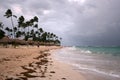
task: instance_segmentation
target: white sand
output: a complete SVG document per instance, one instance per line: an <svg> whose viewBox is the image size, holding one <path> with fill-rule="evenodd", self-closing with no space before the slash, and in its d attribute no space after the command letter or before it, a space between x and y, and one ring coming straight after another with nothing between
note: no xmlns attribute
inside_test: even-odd
<svg viewBox="0 0 120 80"><path fill-rule="evenodd" d="M7 76L16 76L20 75L20 73L25 71L27 71L20 67L23 66L28 65L30 63L37 61L36 59L33 59L39 56L40 55L40 51L42 51L54 49L58 49L61 47L50 46L52 47L48 46L49 47L45 46L43 46L38 48L36 47L20 47L16 49L14 48L2 48L1 46L0 51L0 80L4 80L6 77ZM44 78L40 78L35 80L50 80L50 79L53 80L85 80L85 78L78 72L72 69L72 67L66 64L60 62L54 59L53 56L48 56L49 61L52 61L52 63L49 62L49 65L47 67L48 69L46 73L46 77ZM52 72L51 71L56 73L49 73ZM52 54L51 52L50 54ZM36 79L32 79L34 80Z"/></svg>

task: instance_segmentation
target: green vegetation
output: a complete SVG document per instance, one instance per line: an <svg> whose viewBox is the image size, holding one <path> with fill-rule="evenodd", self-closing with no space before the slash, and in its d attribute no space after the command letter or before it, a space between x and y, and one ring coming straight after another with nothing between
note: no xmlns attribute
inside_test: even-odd
<svg viewBox="0 0 120 80"><path fill-rule="evenodd" d="M31 19L30 20L26 20L24 16L17 17L15 14L14 16L11 10L12 9L8 9L5 13L5 15L3 15L7 18L10 18L11 20L11 25L13 26L5 27L4 25L1 21L0 24L0 43L6 43L14 45L18 45L16 44L21 45L59 45L61 44L60 40L63 38L60 38L56 35L53 33L44 31L41 27L40 29L38 24L39 20L37 16L35 16ZM7 40L3 40L4 37L7 37ZM18 25L15 26L14 23ZM12 19L15 18L14 20ZM15 20L17 21L14 21ZM16 22L18 23L15 23Z"/></svg>
<svg viewBox="0 0 120 80"><path fill-rule="evenodd" d="M0 22L0 39L1 39L5 36L5 32L3 30L3 26L4 26L2 22Z"/></svg>

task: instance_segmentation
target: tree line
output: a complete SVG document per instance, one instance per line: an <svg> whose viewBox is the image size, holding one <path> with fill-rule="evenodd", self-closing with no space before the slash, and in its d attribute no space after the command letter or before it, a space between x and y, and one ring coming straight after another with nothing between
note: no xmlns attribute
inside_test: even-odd
<svg viewBox="0 0 120 80"><path fill-rule="evenodd" d="M56 34L49 32L44 31L41 27L40 29L38 23L39 22L39 18L36 16L35 16L31 19L30 20L26 20L24 16L17 17L17 16L12 13L11 9L9 9L5 12L4 17L5 17L11 20L11 25L13 26L5 27L3 23L3 22L0 21L0 39L1 39L6 36L7 36L13 40L11 43L12 44L14 42L14 43L18 43L14 41L16 40L17 39L21 40L25 42L24 44L29 43L31 41L32 41L32 45L33 44L37 42L37 44L46 45L60 45L61 43L61 39L63 38L59 38ZM14 21L15 19L13 21L13 18L17 18L16 19L17 26L16 24L15 26L15 21Z"/></svg>

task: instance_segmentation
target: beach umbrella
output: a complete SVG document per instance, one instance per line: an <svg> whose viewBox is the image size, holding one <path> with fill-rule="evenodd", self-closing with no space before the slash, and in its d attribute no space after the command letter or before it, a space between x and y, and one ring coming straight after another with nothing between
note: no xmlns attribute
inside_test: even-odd
<svg viewBox="0 0 120 80"><path fill-rule="evenodd" d="M1 40L0 38L0 43L8 43L12 42L12 38L11 40L8 36L3 37Z"/></svg>

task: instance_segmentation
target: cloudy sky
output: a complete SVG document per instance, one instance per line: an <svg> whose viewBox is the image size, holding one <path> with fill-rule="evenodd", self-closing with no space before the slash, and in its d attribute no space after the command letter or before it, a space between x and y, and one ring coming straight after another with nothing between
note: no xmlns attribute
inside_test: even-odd
<svg viewBox="0 0 120 80"><path fill-rule="evenodd" d="M59 36L63 38L62 43L64 45L109 45L120 45L120 0L0 0L0 21L4 22L5 25L8 26L9 21L4 18L3 16L5 12L8 8L12 10L14 14L15 14L18 16L24 15L28 20L34 16L38 16L40 20L39 21L39 27L42 27L44 30L49 31L55 33Z"/></svg>

